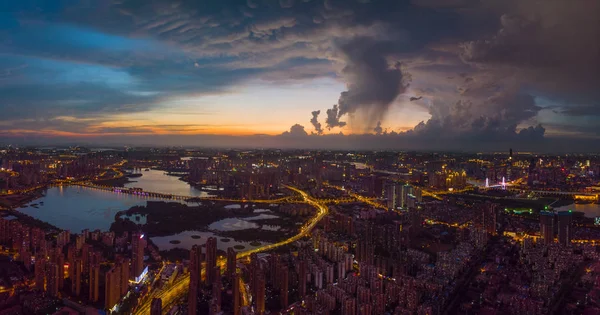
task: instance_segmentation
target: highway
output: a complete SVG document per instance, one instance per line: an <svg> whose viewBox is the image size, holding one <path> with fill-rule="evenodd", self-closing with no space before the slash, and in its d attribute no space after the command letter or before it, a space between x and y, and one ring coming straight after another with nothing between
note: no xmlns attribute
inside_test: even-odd
<svg viewBox="0 0 600 315"><path fill-rule="evenodd" d="M319 222L324 217L328 214L328 206L318 200L313 198L303 191L297 188L290 186L285 187L299 194L302 198L302 202L311 205L317 209L317 214L313 217L304 225L300 229L299 233L289 238L276 243L267 245L250 250L237 253L237 259L248 257L252 254L271 250L294 242L308 235ZM142 303L135 309L134 314L150 314L151 302L153 298L161 298L164 311L168 310L176 302L187 294L189 283L189 273L183 275L167 288L160 290L154 290L142 299ZM220 257L217 263L223 269L226 264L226 259ZM243 297L247 296L244 287L241 291Z"/></svg>

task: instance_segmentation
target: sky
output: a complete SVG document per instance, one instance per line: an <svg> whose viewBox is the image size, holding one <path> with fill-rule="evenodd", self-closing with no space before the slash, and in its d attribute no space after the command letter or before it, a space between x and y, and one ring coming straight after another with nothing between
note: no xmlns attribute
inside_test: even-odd
<svg viewBox="0 0 600 315"><path fill-rule="evenodd" d="M364 149L409 149L504 150L507 146L523 150L557 151L595 151L600 140L600 1L594 0L153 0L24 0L0 2L0 141L4 143L54 144L63 143Z"/></svg>

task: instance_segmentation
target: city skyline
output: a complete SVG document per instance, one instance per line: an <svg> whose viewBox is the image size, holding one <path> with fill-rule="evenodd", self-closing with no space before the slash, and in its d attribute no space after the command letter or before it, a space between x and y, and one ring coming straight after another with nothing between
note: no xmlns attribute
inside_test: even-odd
<svg viewBox="0 0 600 315"><path fill-rule="evenodd" d="M592 145L598 141L600 130L595 122L599 119L600 43L596 18L600 12L600 4L590 0L568 3L564 1L456 1L417 0L409 1L272 0L190 1L45 1L31 0L0 4L0 96L0 135L4 144L180 145L190 146L336 149L497 150L512 147L521 151L585 152L596 150Z"/></svg>

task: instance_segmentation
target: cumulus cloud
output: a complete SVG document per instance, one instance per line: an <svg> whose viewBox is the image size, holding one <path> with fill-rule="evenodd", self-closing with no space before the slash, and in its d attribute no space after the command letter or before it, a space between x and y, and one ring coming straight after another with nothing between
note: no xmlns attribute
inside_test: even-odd
<svg viewBox="0 0 600 315"><path fill-rule="evenodd" d="M321 124L318 120L318 116L319 116L321 111L320 110L316 110L311 113L312 115L310 122L313 126L316 133L317 134L319 135L323 133L322 125Z"/></svg>
<svg viewBox="0 0 600 315"><path fill-rule="evenodd" d="M294 124L290 129L290 130L283 133L282 136L291 137L303 137L308 136L308 134L305 130L304 126L298 124Z"/></svg>
<svg viewBox="0 0 600 315"><path fill-rule="evenodd" d="M334 128L337 127L344 127L347 123L343 121L340 121L340 116L339 111L338 104L334 104L332 108L326 110L326 125L328 129Z"/></svg>

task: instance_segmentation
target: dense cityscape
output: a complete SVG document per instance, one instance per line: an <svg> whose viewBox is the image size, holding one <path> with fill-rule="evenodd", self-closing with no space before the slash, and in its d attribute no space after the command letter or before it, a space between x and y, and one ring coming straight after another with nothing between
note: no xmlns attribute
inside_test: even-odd
<svg viewBox="0 0 600 315"><path fill-rule="evenodd" d="M600 315L600 0L0 0L0 315Z"/></svg>
<svg viewBox="0 0 600 315"><path fill-rule="evenodd" d="M599 312L600 258L596 241L600 242L600 157L593 155L543 155L507 150L495 153L360 152L256 150L202 150L178 148L42 148L9 146L2 149L0 180L2 266L0 301L1 314L482 314L578 314ZM102 198L133 202L114 209L103 209ZM181 191L159 191L177 185L184 187ZM102 228L92 223L98 220L107 222ZM75 203L71 198L88 198Z"/></svg>

